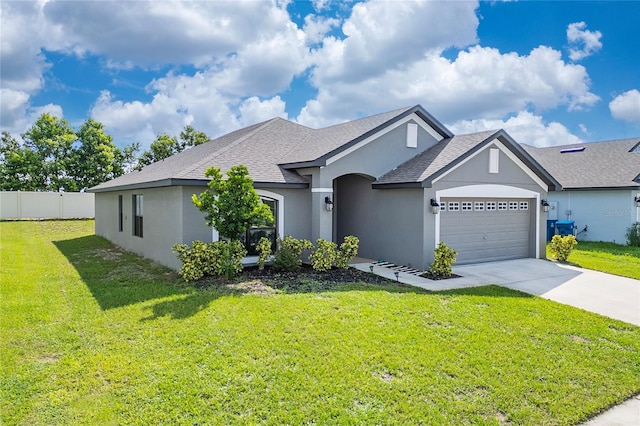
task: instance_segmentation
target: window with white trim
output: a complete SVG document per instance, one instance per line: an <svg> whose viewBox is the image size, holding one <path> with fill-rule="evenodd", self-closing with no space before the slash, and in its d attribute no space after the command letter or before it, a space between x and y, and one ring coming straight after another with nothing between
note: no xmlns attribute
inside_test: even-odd
<svg viewBox="0 0 640 426"><path fill-rule="evenodd" d="M495 211L496 209L496 202L494 201L487 201L486 204L486 210L489 211Z"/></svg>
<svg viewBox="0 0 640 426"><path fill-rule="evenodd" d="M464 201L463 203L462 201L462 206L461 210L464 211L471 211L473 210L472 206L472 202L470 202Z"/></svg>
<svg viewBox="0 0 640 426"><path fill-rule="evenodd" d="M521 210L528 210L529 208L529 202L527 201L521 201L519 204L520 211Z"/></svg>
<svg viewBox="0 0 640 426"><path fill-rule="evenodd" d="M501 211L507 210L508 205L507 202L503 201L499 201L501 202L498 202L498 210Z"/></svg>
<svg viewBox="0 0 640 426"><path fill-rule="evenodd" d="M478 201L474 202L474 210L477 211L484 211L485 209L485 203L481 201Z"/></svg>
<svg viewBox="0 0 640 426"><path fill-rule="evenodd" d="M440 202L440 211L446 211L447 206L445 205L448 204L444 202Z"/></svg>
<svg viewBox="0 0 640 426"><path fill-rule="evenodd" d="M448 202L448 211L459 211L460 208L459 203L460 202Z"/></svg>
<svg viewBox="0 0 640 426"><path fill-rule="evenodd" d="M276 223L278 215L278 204L277 200L265 197L261 197L261 201L265 204L269 206L274 220L269 221L265 221L249 228L241 238L241 242L243 243L249 256L259 255L256 250L257 245L262 237L267 238L271 243L272 249L275 253L276 247L276 241L278 234Z"/></svg>
<svg viewBox="0 0 640 426"><path fill-rule="evenodd" d="M510 201L509 204L509 210L518 210L518 202L514 201Z"/></svg>

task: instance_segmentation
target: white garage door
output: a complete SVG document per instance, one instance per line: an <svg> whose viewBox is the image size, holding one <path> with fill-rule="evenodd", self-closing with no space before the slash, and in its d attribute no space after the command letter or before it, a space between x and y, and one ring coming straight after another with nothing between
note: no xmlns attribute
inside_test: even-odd
<svg viewBox="0 0 640 426"><path fill-rule="evenodd" d="M458 252L457 263L471 263L529 257L531 217L533 201L522 199L494 199L444 198L440 200L441 205L440 218L440 239Z"/></svg>

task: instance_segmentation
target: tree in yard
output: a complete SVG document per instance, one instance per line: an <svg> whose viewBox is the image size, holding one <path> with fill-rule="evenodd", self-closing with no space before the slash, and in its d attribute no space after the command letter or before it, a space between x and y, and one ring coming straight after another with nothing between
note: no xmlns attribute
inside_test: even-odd
<svg viewBox="0 0 640 426"><path fill-rule="evenodd" d="M0 142L0 190L11 191L32 191L37 189L37 182L31 178L34 176L38 177L42 174L38 167L38 156L31 149L21 146L18 141L7 132L3 132Z"/></svg>
<svg viewBox="0 0 640 426"><path fill-rule="evenodd" d="M73 191L77 189L75 181L70 173L73 147L76 137L73 129L66 120L44 113L37 120L21 137L25 142L25 147L33 152L35 156L28 155L29 162L28 167L37 167L39 171L38 175L29 175L35 190L52 191L57 191L61 189L68 191Z"/></svg>
<svg viewBox="0 0 640 426"><path fill-rule="evenodd" d="M232 240L239 241L247 229L266 221L274 221L273 216L269 207L261 201L260 197L253 187L253 181L249 176L249 172L246 166L242 165L232 166L227 173L227 179L223 179L220 169L213 167L206 170L205 175L211 179L208 185L208 190L197 196L193 194L192 201L197 207L206 214L205 219L208 226L213 226L222 237Z"/></svg>
<svg viewBox="0 0 640 426"><path fill-rule="evenodd" d="M123 174L122 165L117 161L122 155L119 148L113 143L113 138L105 133L102 123L96 121L90 118L79 129L76 134L79 145L73 152L73 158L71 170L78 189L86 189L94 186Z"/></svg>
<svg viewBox="0 0 640 426"><path fill-rule="evenodd" d="M184 129L180 134L179 141L179 152L180 152L188 148L200 145L210 140L206 133L200 131L196 131L192 126L188 125Z"/></svg>
<svg viewBox="0 0 640 426"><path fill-rule="evenodd" d="M149 151L144 151L140 157L138 164L138 168L163 160L175 154L183 151L188 148L199 145L208 141L209 137L203 132L197 131L191 126L186 126L180 134L179 139L164 133L157 136L150 146Z"/></svg>
<svg viewBox="0 0 640 426"><path fill-rule="evenodd" d="M253 181L249 176L248 168L242 164L232 167L226 174L228 179L224 179L220 169L213 167L206 170L205 175L211 179L207 190L198 196L194 194L192 200L195 205L206 214L205 218L207 225L215 227L221 236L229 241L225 243L222 260L226 277L231 278L241 267L240 260L247 253L240 241L246 230L252 226L268 221L273 221L273 216L269 207L263 203L253 187Z"/></svg>

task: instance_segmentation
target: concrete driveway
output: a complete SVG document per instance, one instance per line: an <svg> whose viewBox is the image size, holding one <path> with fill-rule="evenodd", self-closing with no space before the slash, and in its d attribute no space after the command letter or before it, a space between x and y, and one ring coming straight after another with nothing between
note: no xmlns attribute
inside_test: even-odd
<svg viewBox="0 0 640 426"><path fill-rule="evenodd" d="M453 272L463 277L445 281L452 281L451 285L455 287L457 280L462 287L490 284L495 284L531 294L640 326L640 280L632 279L537 259L520 259L514 260L453 267Z"/></svg>

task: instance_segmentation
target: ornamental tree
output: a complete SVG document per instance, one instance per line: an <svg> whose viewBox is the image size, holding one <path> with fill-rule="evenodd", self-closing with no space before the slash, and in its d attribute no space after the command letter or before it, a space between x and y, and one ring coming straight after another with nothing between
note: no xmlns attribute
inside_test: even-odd
<svg viewBox="0 0 640 426"><path fill-rule="evenodd" d="M211 179L207 190L198 196L194 194L192 200L197 207L206 214L205 219L208 226L213 226L223 238L227 238L233 241L239 240L249 227L268 221L274 221L273 216L269 207L261 201L260 197L253 187L253 181L249 176L249 171L245 165L236 165L226 172L227 178L223 180L223 176L219 168L211 167L204 174Z"/></svg>

